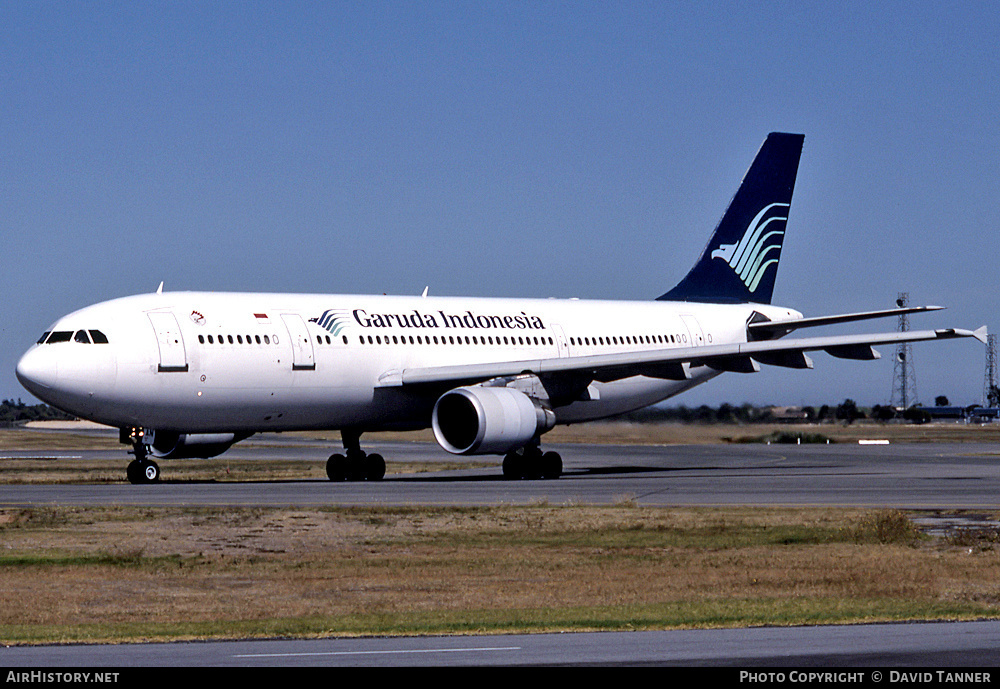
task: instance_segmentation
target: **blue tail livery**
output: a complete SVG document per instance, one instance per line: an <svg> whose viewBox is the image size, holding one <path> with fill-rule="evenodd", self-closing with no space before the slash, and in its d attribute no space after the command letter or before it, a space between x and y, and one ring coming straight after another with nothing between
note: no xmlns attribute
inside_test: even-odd
<svg viewBox="0 0 1000 689"><path fill-rule="evenodd" d="M699 260L687 275L673 289L657 298L664 301L689 301L715 303L770 303L804 137L800 134L770 133L764 142Z"/></svg>

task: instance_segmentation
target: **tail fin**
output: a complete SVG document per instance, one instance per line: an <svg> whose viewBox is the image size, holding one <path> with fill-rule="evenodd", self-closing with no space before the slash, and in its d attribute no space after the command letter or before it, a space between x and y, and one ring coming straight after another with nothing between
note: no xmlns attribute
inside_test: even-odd
<svg viewBox="0 0 1000 689"><path fill-rule="evenodd" d="M699 260L687 275L672 290L657 298L661 300L712 302L743 302L770 303L804 136L799 134L770 133L763 144Z"/></svg>

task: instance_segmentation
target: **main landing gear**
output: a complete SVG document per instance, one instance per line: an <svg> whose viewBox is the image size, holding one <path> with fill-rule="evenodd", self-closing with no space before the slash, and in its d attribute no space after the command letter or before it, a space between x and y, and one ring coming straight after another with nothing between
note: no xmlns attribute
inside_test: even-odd
<svg viewBox="0 0 1000 689"><path fill-rule="evenodd" d="M144 430L136 428L124 429L120 434L120 442L131 444L133 448L130 452L135 455L135 459L128 464L126 472L128 481L133 484L156 483L160 478L160 469L157 463L147 457L147 447L144 442Z"/></svg>
<svg viewBox="0 0 1000 689"><path fill-rule="evenodd" d="M331 455L326 464L326 471L330 481L379 481L383 479L386 469L384 458L377 453L367 454L360 447L360 432L342 431L341 433L346 454L337 454Z"/></svg>
<svg viewBox="0 0 1000 689"><path fill-rule="evenodd" d="M509 452L504 458L502 466L503 476L508 479L556 479L562 474L562 460L560 455L555 451L542 452L538 445L528 445L520 450Z"/></svg>

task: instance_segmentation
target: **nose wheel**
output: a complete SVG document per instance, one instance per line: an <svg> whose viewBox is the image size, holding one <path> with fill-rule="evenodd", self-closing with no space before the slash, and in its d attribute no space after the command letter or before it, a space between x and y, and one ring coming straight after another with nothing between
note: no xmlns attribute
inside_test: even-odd
<svg viewBox="0 0 1000 689"><path fill-rule="evenodd" d="M135 484L154 483L159 481L160 477L160 470L156 462L144 457L138 458L129 463L127 470L127 477L130 483Z"/></svg>
<svg viewBox="0 0 1000 689"><path fill-rule="evenodd" d="M144 429L132 427L121 429L119 438L120 442L132 445L131 453L136 457L127 467L126 473L128 481L133 484L156 483L160 478L160 469L156 462L148 458L147 446L144 441L145 437Z"/></svg>

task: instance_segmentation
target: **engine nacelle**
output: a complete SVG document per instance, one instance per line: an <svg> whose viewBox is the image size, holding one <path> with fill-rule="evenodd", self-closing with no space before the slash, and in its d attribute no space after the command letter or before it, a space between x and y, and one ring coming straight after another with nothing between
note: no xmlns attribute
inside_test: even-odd
<svg viewBox="0 0 1000 689"><path fill-rule="evenodd" d="M172 459L209 458L214 457L228 450L238 439L235 434L230 433L210 434L187 434L168 431L148 431L146 437L152 455L158 458Z"/></svg>
<svg viewBox="0 0 1000 689"><path fill-rule="evenodd" d="M469 386L451 390L440 397L434 407L432 418L432 427L437 441L443 449L454 454L503 454L522 447L538 435L551 429L555 423L555 414L524 393L510 388Z"/></svg>

